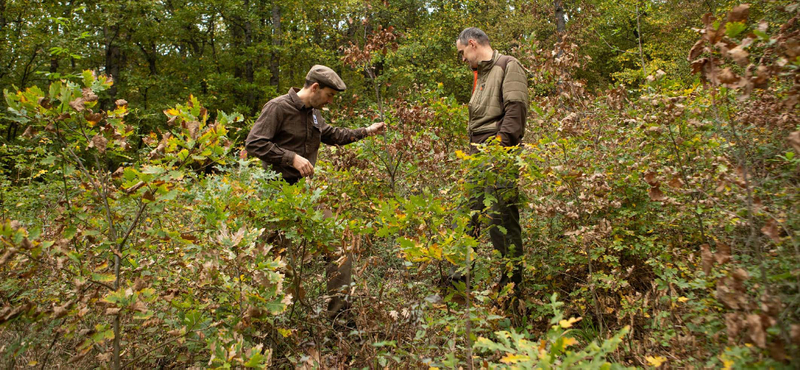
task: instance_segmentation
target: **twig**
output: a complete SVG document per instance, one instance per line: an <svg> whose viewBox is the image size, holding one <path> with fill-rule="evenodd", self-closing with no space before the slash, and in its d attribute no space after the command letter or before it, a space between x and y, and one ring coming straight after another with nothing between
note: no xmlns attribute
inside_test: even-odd
<svg viewBox="0 0 800 370"><path fill-rule="evenodd" d="M639 3L637 2L636 8L637 18L636 16L637 24L638 41L639 47L639 51L643 73L643 78L647 78L647 74L646 67L644 61L642 45L642 38L640 26L640 22L639 20L641 15L639 12Z"/></svg>

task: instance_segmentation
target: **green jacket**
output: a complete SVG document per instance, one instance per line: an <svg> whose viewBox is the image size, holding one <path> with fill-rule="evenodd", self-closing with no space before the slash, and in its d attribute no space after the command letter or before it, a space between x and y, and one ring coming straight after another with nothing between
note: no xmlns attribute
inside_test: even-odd
<svg viewBox="0 0 800 370"><path fill-rule="evenodd" d="M491 60L482 62L477 67L477 79L469 105L469 122L468 127L471 143L481 143L490 137L499 135L503 145L509 146L518 145L524 133L526 113L529 101L528 96L527 73L518 60L510 56L504 56L495 50Z"/></svg>

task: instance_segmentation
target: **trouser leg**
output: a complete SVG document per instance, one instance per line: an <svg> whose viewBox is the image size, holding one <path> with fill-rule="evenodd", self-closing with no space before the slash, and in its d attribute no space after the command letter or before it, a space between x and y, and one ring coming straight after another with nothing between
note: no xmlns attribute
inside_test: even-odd
<svg viewBox="0 0 800 370"><path fill-rule="evenodd" d="M492 207L490 216L492 226L489 231L491 240L494 248L500 252L505 262L510 262L512 267L510 272L504 269L500 282L501 287L505 286L507 283L512 282L517 286L521 283L522 277L522 258L523 254L522 245L522 239L518 204L519 200L518 192L515 186L499 187L495 193L497 201Z"/></svg>
<svg viewBox="0 0 800 370"><path fill-rule="evenodd" d="M343 254L340 258L328 257L326 259L327 264L326 269L326 283L327 293L330 298L327 308L327 313L328 317L333 319L340 315L350 308L350 304L347 296L352 280L352 260L350 254Z"/></svg>

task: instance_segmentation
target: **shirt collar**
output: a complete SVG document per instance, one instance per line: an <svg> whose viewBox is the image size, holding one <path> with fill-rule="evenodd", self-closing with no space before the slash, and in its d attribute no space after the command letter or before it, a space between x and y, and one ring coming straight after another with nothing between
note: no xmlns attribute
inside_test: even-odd
<svg viewBox="0 0 800 370"><path fill-rule="evenodd" d="M303 102L300 98L297 93L301 89L294 87L292 87L288 92L289 97L294 107L299 110L308 109L312 109L310 108L304 107L304 103Z"/></svg>
<svg viewBox="0 0 800 370"><path fill-rule="evenodd" d="M490 60L483 61L478 64L478 68L476 70L480 73L482 74L487 72L491 70L491 69L494 65L499 57L499 52L496 50L494 50L492 57Z"/></svg>

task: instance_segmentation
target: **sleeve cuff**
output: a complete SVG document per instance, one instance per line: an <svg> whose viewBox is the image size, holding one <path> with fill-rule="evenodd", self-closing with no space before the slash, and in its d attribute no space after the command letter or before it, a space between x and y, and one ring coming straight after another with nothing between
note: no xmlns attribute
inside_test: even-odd
<svg viewBox="0 0 800 370"><path fill-rule="evenodd" d="M292 167L294 158L297 154L293 152L288 150L284 150L284 153L282 157L282 162L283 166L285 166Z"/></svg>

